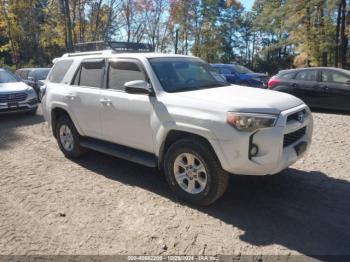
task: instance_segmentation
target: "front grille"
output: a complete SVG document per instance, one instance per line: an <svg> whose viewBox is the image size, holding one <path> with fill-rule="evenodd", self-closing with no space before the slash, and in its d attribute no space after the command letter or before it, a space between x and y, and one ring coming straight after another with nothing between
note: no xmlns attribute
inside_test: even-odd
<svg viewBox="0 0 350 262"><path fill-rule="evenodd" d="M286 147L292 144L302 138L306 133L306 127L304 127L300 129L291 133L284 135L284 138L283 147Z"/></svg>
<svg viewBox="0 0 350 262"><path fill-rule="evenodd" d="M20 92L18 93L0 94L0 103L5 103L20 102L26 100L27 96L27 94L23 92Z"/></svg>
<svg viewBox="0 0 350 262"><path fill-rule="evenodd" d="M300 121L300 113L302 112L304 116L306 115L306 111L305 109L301 111L299 111L297 112L292 114L287 117L287 122L289 122L293 120L298 121Z"/></svg>

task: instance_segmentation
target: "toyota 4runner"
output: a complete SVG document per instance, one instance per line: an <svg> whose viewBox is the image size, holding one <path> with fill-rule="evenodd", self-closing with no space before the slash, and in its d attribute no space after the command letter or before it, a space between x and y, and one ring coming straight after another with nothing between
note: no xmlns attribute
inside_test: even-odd
<svg viewBox="0 0 350 262"><path fill-rule="evenodd" d="M283 93L228 84L210 65L198 58L190 56L149 53L118 53L112 50L66 54L54 61L54 65L49 74L45 88L42 88L42 105L45 118L52 128L53 133L63 154L69 158L80 157L88 148L151 167L158 167L163 171L170 187L178 196L186 201L199 205L209 205L222 196L227 187L229 174L256 175L276 174L294 163L303 156L310 145L313 127L312 115L308 107L296 97Z"/></svg>

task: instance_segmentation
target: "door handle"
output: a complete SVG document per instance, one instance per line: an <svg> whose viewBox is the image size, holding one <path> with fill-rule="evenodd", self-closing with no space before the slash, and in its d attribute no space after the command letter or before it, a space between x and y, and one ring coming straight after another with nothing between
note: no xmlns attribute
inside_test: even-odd
<svg viewBox="0 0 350 262"><path fill-rule="evenodd" d="M293 82L292 87L296 88L298 86L296 85L298 84L294 83Z"/></svg>
<svg viewBox="0 0 350 262"><path fill-rule="evenodd" d="M99 100L101 101L100 102L103 104L107 106L111 106L112 102L110 99L107 99L103 98Z"/></svg>
<svg viewBox="0 0 350 262"><path fill-rule="evenodd" d="M75 100L76 96L72 94L68 94L66 95L65 96L65 97L71 100Z"/></svg>
<svg viewBox="0 0 350 262"><path fill-rule="evenodd" d="M324 85L320 85L319 87L323 90L328 90L329 89L328 86Z"/></svg>

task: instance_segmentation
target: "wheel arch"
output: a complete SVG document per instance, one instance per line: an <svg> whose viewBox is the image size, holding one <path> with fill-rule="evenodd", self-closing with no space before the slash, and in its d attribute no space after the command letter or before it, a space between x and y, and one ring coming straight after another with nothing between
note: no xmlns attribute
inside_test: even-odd
<svg viewBox="0 0 350 262"><path fill-rule="evenodd" d="M159 169L163 170L163 163L164 157L167 151L172 144L181 139L188 138L195 138L201 141L207 145L212 150L216 157L220 160L217 154L217 152L212 144L207 138L202 135L185 131L173 129L168 131L163 142L162 143L159 149L158 160L158 165Z"/></svg>
<svg viewBox="0 0 350 262"><path fill-rule="evenodd" d="M51 127L53 135L56 138L55 130L57 121L61 116L65 115L69 117L71 119L79 134L82 135L82 132L79 126L72 115L67 108L59 106L56 106L51 109Z"/></svg>

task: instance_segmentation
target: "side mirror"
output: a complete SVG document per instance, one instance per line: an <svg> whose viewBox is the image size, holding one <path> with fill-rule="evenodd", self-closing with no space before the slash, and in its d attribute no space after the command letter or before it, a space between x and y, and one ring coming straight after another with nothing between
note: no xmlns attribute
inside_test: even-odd
<svg viewBox="0 0 350 262"><path fill-rule="evenodd" d="M143 80L134 80L136 81L131 81L127 82L124 84L125 92L132 94L153 94L153 92L151 88L149 83Z"/></svg>
<svg viewBox="0 0 350 262"><path fill-rule="evenodd" d="M345 82L347 83L345 84L350 85L350 79Z"/></svg>

